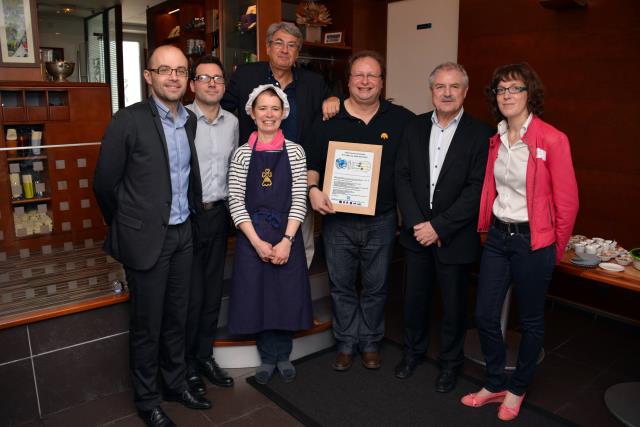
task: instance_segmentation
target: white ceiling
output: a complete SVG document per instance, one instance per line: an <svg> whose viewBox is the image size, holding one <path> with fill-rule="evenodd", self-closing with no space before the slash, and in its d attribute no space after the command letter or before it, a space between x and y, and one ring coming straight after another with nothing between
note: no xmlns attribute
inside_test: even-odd
<svg viewBox="0 0 640 427"><path fill-rule="evenodd" d="M71 0L67 1L61 0L37 0L38 12L39 16L43 16L55 14L64 6L70 6L74 8L72 16L87 17L118 4L122 4L122 16L124 24L133 24L146 25L146 10L147 8L163 2L165 0Z"/></svg>

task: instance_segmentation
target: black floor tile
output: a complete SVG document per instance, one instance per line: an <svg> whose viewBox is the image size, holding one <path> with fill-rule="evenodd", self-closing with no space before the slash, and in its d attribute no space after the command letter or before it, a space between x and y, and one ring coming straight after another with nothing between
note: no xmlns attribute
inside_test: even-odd
<svg viewBox="0 0 640 427"><path fill-rule="evenodd" d="M0 348L3 348L0 352L0 363L4 363L31 356L30 355L27 331L27 327L23 325L7 329L0 330Z"/></svg>
<svg viewBox="0 0 640 427"><path fill-rule="evenodd" d="M267 406L258 408L252 412L224 423L224 427L249 427L254 426L265 427L269 426L278 427L299 427L303 425L294 418L274 404L271 404Z"/></svg>
<svg viewBox="0 0 640 427"><path fill-rule="evenodd" d="M114 337L50 353L34 358L42 414L47 415L93 400L114 394L130 388L128 364L128 335L119 335Z"/></svg>
<svg viewBox="0 0 640 427"><path fill-rule="evenodd" d="M561 345L552 350L554 354L589 367L597 369L602 369L610 366L617 355L621 352L626 350L627 346L631 346L636 347L638 339L633 337L629 332L627 327L617 324L613 320L600 318L593 322L588 327L577 332L576 334Z"/></svg>
<svg viewBox="0 0 640 427"><path fill-rule="evenodd" d="M174 422L177 426L202 427L209 427L213 425L208 417L206 416L206 412L211 412L215 409L205 410L193 410L187 408L181 404L174 402L164 402L162 405L164 411Z"/></svg>
<svg viewBox="0 0 640 427"><path fill-rule="evenodd" d="M575 363L570 360L551 354L546 357L536 370L533 382L527 393L527 397L528 401L542 407L550 412L554 412L563 406L564 403L575 398L578 394L593 382L599 373L598 369Z"/></svg>
<svg viewBox="0 0 640 427"><path fill-rule="evenodd" d="M0 425L5 426L13 426L37 421L39 417L32 367L30 358L20 361L7 364L0 366Z"/></svg>
<svg viewBox="0 0 640 427"><path fill-rule="evenodd" d="M547 353L551 353L565 344L572 338L590 328L595 321L594 315L558 304L551 304L547 309L545 313L545 327L544 348Z"/></svg>
<svg viewBox="0 0 640 427"><path fill-rule="evenodd" d="M46 416L44 420L45 427L71 427L98 426L116 420L134 416L136 412L131 391L126 391L107 396ZM139 425L143 425L141 420Z"/></svg>
<svg viewBox="0 0 640 427"><path fill-rule="evenodd" d="M38 354L75 344L127 331L129 327L128 304L117 304L111 306L47 320L31 324L29 328L33 354Z"/></svg>
<svg viewBox="0 0 640 427"><path fill-rule="evenodd" d="M618 382L614 377L607 375L597 378L591 383L561 406L555 414L571 420L584 427L610 427L620 426L621 424L607 408L604 401L604 394L608 387Z"/></svg>
<svg viewBox="0 0 640 427"><path fill-rule="evenodd" d="M208 392L207 397L213 401L214 407L209 411L204 411L204 415L214 424L224 423L249 414L259 408L269 405L273 403L261 393L246 383L246 378L253 375L254 371L252 370L247 374L237 378L233 373L235 383L233 387L229 388L222 388L213 386L205 380L208 387Z"/></svg>

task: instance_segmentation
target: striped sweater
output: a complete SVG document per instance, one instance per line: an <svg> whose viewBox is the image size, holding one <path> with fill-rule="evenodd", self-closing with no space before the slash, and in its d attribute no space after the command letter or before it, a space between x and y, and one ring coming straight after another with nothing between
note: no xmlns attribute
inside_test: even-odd
<svg viewBox="0 0 640 427"><path fill-rule="evenodd" d="M234 153L230 164L228 185L229 187L229 207L231 216L236 227L243 222L251 220L250 216L246 209L245 200L246 182L252 150L246 142L238 148ZM285 143L291 167L292 177L292 203L288 218L303 222L306 214L307 182L306 155L303 148L299 145L286 139Z"/></svg>

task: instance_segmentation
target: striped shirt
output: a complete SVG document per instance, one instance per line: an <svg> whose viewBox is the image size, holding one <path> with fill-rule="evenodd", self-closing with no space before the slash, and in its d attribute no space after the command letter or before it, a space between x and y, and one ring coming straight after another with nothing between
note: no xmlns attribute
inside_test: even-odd
<svg viewBox="0 0 640 427"><path fill-rule="evenodd" d="M238 148L234 153L230 164L228 185L229 189L229 207L231 216L236 227L242 222L251 221L250 216L246 209L245 201L246 183L252 150L246 142ZM306 156L303 148L299 145L286 139L285 141L286 146L292 173L292 204L289 212L288 219L293 219L303 223L306 212L307 184L307 179Z"/></svg>

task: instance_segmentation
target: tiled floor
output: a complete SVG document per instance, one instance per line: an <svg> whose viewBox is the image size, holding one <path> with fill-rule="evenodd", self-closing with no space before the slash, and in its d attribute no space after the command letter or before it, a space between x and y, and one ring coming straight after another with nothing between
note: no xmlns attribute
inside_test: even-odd
<svg viewBox="0 0 640 427"><path fill-rule="evenodd" d="M537 370L535 381L527 396L528 401L581 425L597 427L622 426L609 412L604 404L603 395L608 387L619 382L640 380L640 329L564 306L549 303L547 309L547 331L545 341L546 357ZM208 396L214 401L214 409L205 411L188 410L175 403L162 404L166 411L180 426L295 426L300 425L296 420L246 383L245 379L254 373L251 369L231 370L237 382L232 389L210 388ZM121 427L143 425L136 415L130 392L124 392L57 413L38 423L29 425L72 427L100 425ZM402 296L398 286L393 285L388 304L387 337L398 342L402 335L401 306ZM467 361L464 372L472 377L481 378L483 374L482 367ZM428 352L431 357L437 357L438 345L435 341ZM437 307L434 311L434 319L438 316ZM402 419L398 417L398 425L402 425ZM391 360L383 363L397 363ZM434 341L438 334L434 332Z"/></svg>

